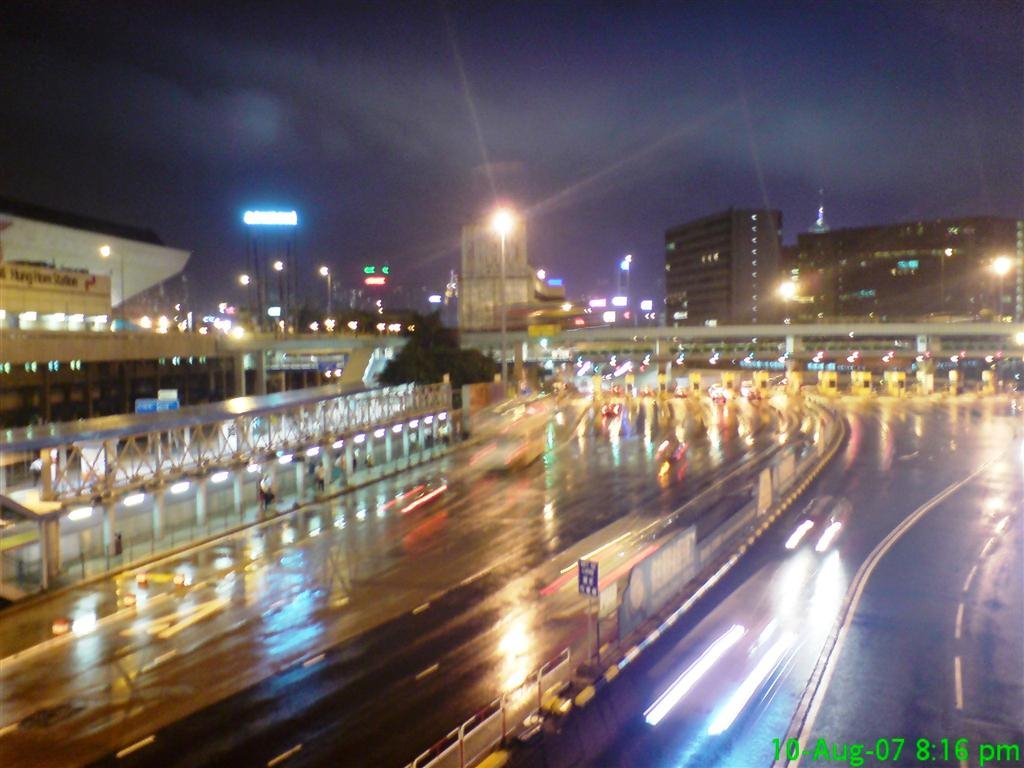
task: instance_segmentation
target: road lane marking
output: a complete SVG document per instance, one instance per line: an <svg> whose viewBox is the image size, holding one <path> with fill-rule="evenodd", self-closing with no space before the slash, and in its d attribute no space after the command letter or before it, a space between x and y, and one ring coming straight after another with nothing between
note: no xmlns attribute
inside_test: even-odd
<svg viewBox="0 0 1024 768"><path fill-rule="evenodd" d="M809 693L811 698L797 735L801 750L806 746L838 663L843 646L865 588L879 562L903 535L927 513L979 476L994 463L995 459L990 459L964 478L951 484L916 509L883 538L860 567L853 578L844 609L840 611L838 629L833 629L834 641L830 649L823 648L824 667L817 685L813 685L814 672L805 692L805 696ZM800 765L800 756L794 761L780 758L774 765L790 765L796 768ZM803 698L798 706L798 711L804 704Z"/></svg>
<svg viewBox="0 0 1024 768"><path fill-rule="evenodd" d="M323 652L311 658L302 663L302 666L306 668L313 666L324 660L325 656Z"/></svg>
<svg viewBox="0 0 1024 768"><path fill-rule="evenodd" d="M434 664L420 672L415 676L415 680L419 681L435 672L439 669L439 663L434 663Z"/></svg>
<svg viewBox="0 0 1024 768"><path fill-rule="evenodd" d="M589 552L583 555L576 561L560 570L560 574L564 574L577 568L579 559L586 560L590 559L595 555L631 535L634 531L628 531L619 536Z"/></svg>
<svg viewBox="0 0 1024 768"><path fill-rule="evenodd" d="M301 750L303 745L300 743L290 749L280 754L267 762L267 768L271 768L290 758Z"/></svg>
<svg viewBox="0 0 1024 768"><path fill-rule="evenodd" d="M129 755L138 750L147 746L155 741L155 734L152 734L122 749L116 753L116 758L120 759Z"/></svg>
<svg viewBox="0 0 1024 768"><path fill-rule="evenodd" d="M960 602L957 609L955 629L955 639L959 640L961 638L963 617L964 613L964 603Z"/></svg>
<svg viewBox="0 0 1024 768"><path fill-rule="evenodd" d="M978 565L976 563L971 569L968 574L965 580L962 591L966 593L969 591L971 584L976 573L978 569Z"/></svg>
<svg viewBox="0 0 1024 768"><path fill-rule="evenodd" d="M961 656L956 656L954 660L955 693L956 701L956 708L962 711L964 704L963 694Z"/></svg>
<svg viewBox="0 0 1024 768"><path fill-rule="evenodd" d="M995 537L990 537L986 542L981 551L980 557L985 557L995 542Z"/></svg>
<svg viewBox="0 0 1024 768"><path fill-rule="evenodd" d="M427 610L430 606L430 602L426 602L413 609L412 614L417 615Z"/></svg>

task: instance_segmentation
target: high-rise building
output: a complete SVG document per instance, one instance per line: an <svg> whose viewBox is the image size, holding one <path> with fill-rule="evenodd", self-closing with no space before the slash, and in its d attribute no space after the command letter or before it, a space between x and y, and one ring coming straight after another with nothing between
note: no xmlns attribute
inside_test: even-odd
<svg viewBox="0 0 1024 768"><path fill-rule="evenodd" d="M666 233L666 316L668 325L701 325L754 324L775 320L780 313L773 291L779 279L782 214L777 209L731 209L669 229Z"/></svg>
<svg viewBox="0 0 1024 768"><path fill-rule="evenodd" d="M1020 318L1024 299L1024 227L1023 221L991 217L965 217L803 233L798 235L793 263L786 265L798 271L799 302L793 304L792 319L804 321L844 319L861 320L960 319L991 318L997 316Z"/></svg>
<svg viewBox="0 0 1024 768"><path fill-rule="evenodd" d="M461 271L459 278L459 327L464 330L494 330L500 328L502 292L501 240L488 221L464 226L462 232ZM504 299L507 307L528 303L533 294L534 271L527 261L526 223L518 218L505 238Z"/></svg>

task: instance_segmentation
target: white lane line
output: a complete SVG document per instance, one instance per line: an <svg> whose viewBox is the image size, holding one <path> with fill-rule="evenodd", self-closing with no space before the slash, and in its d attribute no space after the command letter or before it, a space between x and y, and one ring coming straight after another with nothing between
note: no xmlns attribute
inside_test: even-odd
<svg viewBox="0 0 1024 768"><path fill-rule="evenodd" d="M894 528L874 549L854 575L844 608L840 613L839 631L833 630L836 638L831 650L823 649L823 653L827 654L823 673L817 686L811 694L811 701L797 736L802 750L808 744L819 711L822 705L851 625L864 590L879 562L903 535L927 513L984 472L996 459L990 459L966 477L950 485L919 507ZM799 757L789 764L797 768L801 762ZM789 761L780 761L776 765L785 765Z"/></svg>
<svg viewBox="0 0 1024 768"><path fill-rule="evenodd" d="M968 574L965 580L962 591L966 593L969 591L971 584L976 574L978 569L978 565L976 563L971 569Z"/></svg>
<svg viewBox="0 0 1024 768"><path fill-rule="evenodd" d="M413 609L412 614L417 615L427 610L430 606L430 602L426 602Z"/></svg>
<svg viewBox="0 0 1024 768"><path fill-rule="evenodd" d="M962 627L964 611L964 604L962 601L958 606L956 617L955 632L955 639L960 640L962 633Z"/></svg>
<svg viewBox="0 0 1024 768"><path fill-rule="evenodd" d="M324 660L325 656L323 652L311 658L302 663L302 666L306 668L313 666Z"/></svg>
<svg viewBox="0 0 1024 768"><path fill-rule="evenodd" d="M961 656L956 656L954 660L954 668L956 708L962 711L964 704L962 678L962 673Z"/></svg>
<svg viewBox="0 0 1024 768"><path fill-rule="evenodd" d="M273 768L277 765L288 759L297 753L302 749L302 743L300 743L290 749L280 754L267 762L267 768Z"/></svg>
<svg viewBox="0 0 1024 768"><path fill-rule="evenodd" d="M439 663L434 663L434 664L420 672L415 676L415 680L419 681L435 672L439 669Z"/></svg>
<svg viewBox="0 0 1024 768"><path fill-rule="evenodd" d="M990 537L986 542L981 551L980 557L985 557L995 542L995 537Z"/></svg>
<svg viewBox="0 0 1024 768"><path fill-rule="evenodd" d="M124 748L116 753L116 758L120 759L127 756L136 751L154 742L155 740L155 734L150 735Z"/></svg>

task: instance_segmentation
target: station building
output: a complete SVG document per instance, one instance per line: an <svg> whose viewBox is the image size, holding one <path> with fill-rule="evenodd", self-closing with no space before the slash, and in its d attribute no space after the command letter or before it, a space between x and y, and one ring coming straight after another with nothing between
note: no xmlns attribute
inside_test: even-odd
<svg viewBox="0 0 1024 768"><path fill-rule="evenodd" d="M55 331L104 330L109 322L112 310L138 294L180 273L189 259L189 251L166 246L152 230L104 221L0 197L0 328Z"/></svg>

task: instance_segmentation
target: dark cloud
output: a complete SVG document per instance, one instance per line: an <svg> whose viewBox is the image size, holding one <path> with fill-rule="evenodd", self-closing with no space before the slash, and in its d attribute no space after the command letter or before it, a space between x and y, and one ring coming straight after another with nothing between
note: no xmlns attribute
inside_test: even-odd
<svg viewBox="0 0 1024 768"><path fill-rule="evenodd" d="M170 242L196 251L189 269L209 300L228 290L245 248L238 213L252 204L295 205L304 215L298 245L307 269L324 260L343 267L386 258L410 281L438 281L456 262L460 225L487 210L497 195L529 211L533 258L569 278L572 290L593 290L627 250L637 254L638 281L660 281L662 232L668 225L727 206L769 204L783 209L788 237L811 223L819 186L825 188L833 226L967 212L1022 216L1024 81L1023 9L1016 3L819 4L702 3L631 6L586 3L481 5L371 4L354 11L299 4L5 3L0 76L0 191L41 203L153 226Z"/></svg>

